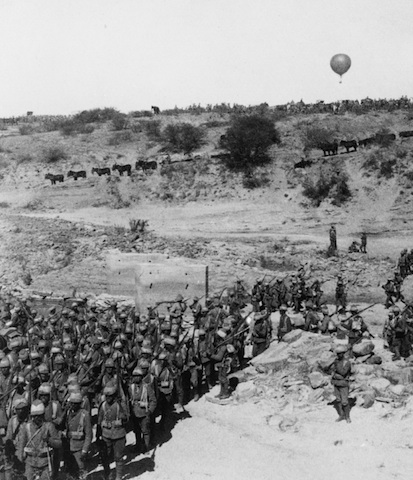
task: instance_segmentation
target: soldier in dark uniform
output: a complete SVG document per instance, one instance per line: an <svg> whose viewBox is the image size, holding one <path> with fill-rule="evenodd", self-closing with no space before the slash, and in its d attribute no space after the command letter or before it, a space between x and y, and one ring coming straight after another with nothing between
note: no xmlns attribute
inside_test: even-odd
<svg viewBox="0 0 413 480"><path fill-rule="evenodd" d="M396 295L394 282L390 279L388 279L385 285L381 286L384 290L386 295L385 308L388 308L395 303L393 297L397 296Z"/></svg>
<svg viewBox="0 0 413 480"><path fill-rule="evenodd" d="M229 388L229 381L228 376L231 371L232 363L235 353L235 349L233 345L224 343L219 346L216 352L210 357L215 361L216 367L218 370L218 380L220 384L220 392L216 397L222 400L229 398L231 394Z"/></svg>
<svg viewBox="0 0 413 480"><path fill-rule="evenodd" d="M347 320L341 323L341 326L347 330L348 339L350 348L352 348L354 344L358 343L362 337L364 333L368 331L368 328L363 319L361 315L357 315L359 310L357 306L353 305L350 308L351 317Z"/></svg>
<svg viewBox="0 0 413 480"><path fill-rule="evenodd" d="M392 350L394 354L393 360L399 360L403 356L405 356L407 335L407 325L406 320L403 314L401 314L400 310L396 305L393 309L394 318L392 323L393 339L392 346Z"/></svg>
<svg viewBox="0 0 413 480"><path fill-rule="evenodd" d="M60 435L53 424L45 421L44 414L45 409L43 403L36 399L31 406L31 418L29 422L25 424L18 441L17 456L20 461L25 463L25 475L28 480L49 480L51 473L50 453L50 448L60 449L62 445Z"/></svg>
<svg viewBox="0 0 413 480"><path fill-rule="evenodd" d="M360 251L362 253L367 253L366 249L367 245L367 236L365 232L362 232L361 236L361 240Z"/></svg>
<svg viewBox="0 0 413 480"><path fill-rule="evenodd" d="M351 374L351 365L349 360L345 359L345 354L347 350L346 346L340 345L336 348L337 358L332 367L333 376L332 377L332 383L334 387L334 393L336 397L337 407L339 418L335 421L341 421L345 419L347 423L351 423L350 416L349 393L349 378Z"/></svg>
<svg viewBox="0 0 413 480"><path fill-rule="evenodd" d="M91 418L89 412L82 408L83 397L82 397L81 393L71 393L68 399L70 405L66 420L66 436L69 441L69 449L70 455L69 459L75 459L76 468L72 473L78 476L79 480L83 480L86 476L85 465L85 460L89 451L92 439L92 427Z"/></svg>
<svg viewBox="0 0 413 480"><path fill-rule="evenodd" d="M335 298L336 306L337 309L342 308L346 308L347 301L346 296L346 291L345 286L343 281L340 277L337 282L335 294Z"/></svg>
<svg viewBox="0 0 413 480"><path fill-rule="evenodd" d="M191 309L194 320L194 328L199 328L200 326L200 322L202 315L202 306L199 301L199 299L196 295L193 299L193 302L191 306Z"/></svg>
<svg viewBox="0 0 413 480"><path fill-rule="evenodd" d="M253 357L259 355L264 352L267 346L268 329L268 325L266 321L264 321L264 315L260 312L255 313L254 324L251 337L252 337L253 351L252 353Z"/></svg>
<svg viewBox="0 0 413 480"><path fill-rule="evenodd" d="M5 471L5 480L12 480L13 477L13 473L18 474L24 474L24 464L17 458L16 453L19 440L19 435L27 423L28 411L28 402L22 398L15 402L15 409L16 413L9 419L7 429L5 440L5 463L4 467Z"/></svg>
<svg viewBox="0 0 413 480"><path fill-rule="evenodd" d="M284 304L280 306L280 318L277 335L278 339L278 341L281 341L285 334L289 333L293 328L292 323L290 318L287 314L287 306Z"/></svg>
<svg viewBox="0 0 413 480"><path fill-rule="evenodd" d="M136 367L132 374L132 381L129 387L129 396L131 407L131 416L133 424L133 428L136 438L136 450L145 452L149 450L151 446L151 436L152 416L155 411L157 403L155 392L151 383L143 382L144 372L140 367ZM142 448L142 437L143 435L144 448Z"/></svg>
<svg viewBox="0 0 413 480"><path fill-rule="evenodd" d="M124 459L123 461L126 442L126 425L128 420L127 407L124 402L117 399L117 386L110 385L104 388L103 393L105 396L105 400L99 408L98 415L96 439L100 442L102 447L101 452L101 459L106 480L109 478L110 468L110 459L113 454L116 465L116 480L121 480L123 472ZM102 440L103 444L99 441Z"/></svg>
<svg viewBox="0 0 413 480"><path fill-rule="evenodd" d="M330 237L330 250L331 254L335 254L337 251L337 236L336 229L334 225L332 225L330 229L329 235Z"/></svg>

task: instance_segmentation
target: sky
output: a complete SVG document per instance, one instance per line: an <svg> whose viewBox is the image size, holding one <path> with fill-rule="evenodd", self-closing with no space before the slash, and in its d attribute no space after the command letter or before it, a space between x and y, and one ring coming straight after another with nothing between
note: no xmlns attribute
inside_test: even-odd
<svg viewBox="0 0 413 480"><path fill-rule="evenodd" d="M114 107L125 113L135 110L149 110L153 104L161 109L223 103L253 105L266 102L271 106L299 100L310 103L320 100L328 102L345 99L413 97L413 0L87 0L0 0L0 117L25 114L29 110L37 114L71 114L90 108ZM330 59L336 53L347 53L353 64L340 85L339 78L330 68Z"/></svg>

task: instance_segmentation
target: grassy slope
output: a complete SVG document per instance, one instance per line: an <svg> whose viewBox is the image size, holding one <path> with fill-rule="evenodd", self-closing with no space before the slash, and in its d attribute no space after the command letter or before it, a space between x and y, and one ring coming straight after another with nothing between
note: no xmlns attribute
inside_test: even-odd
<svg viewBox="0 0 413 480"><path fill-rule="evenodd" d="M242 176L227 171L217 159L211 159L217 148L219 136L224 132L228 118L209 113L196 116L160 117L164 127L168 122L187 121L199 126L210 120L224 122L222 126L207 129L207 143L195 155L200 157L196 161L177 163L163 170L148 174L134 171L132 177L97 177L90 174L92 166L110 166L116 163L134 163L139 158L161 159L165 156L159 143L147 138L144 133L133 133L130 141L114 146L107 145L114 134L109 125L97 126L92 134L64 137L58 132L22 136L10 127L0 142L0 169L1 181L0 204L4 213L50 213L71 214L73 219L80 219L78 212L89 208L91 221L100 214L110 223L127 225L127 217L149 218L156 231L167 234L187 231L187 237L196 233L201 236L220 231L228 232L251 233L251 239L225 244L213 238L200 258L213 266L218 284L226 282L224 276L245 275L251 281L273 256L275 249L272 239L262 240L262 235L306 235L320 249L319 237L325 238L330 222L339 225L340 235L357 236L365 228L371 236L395 230L401 235L408 232L411 207L411 189L413 184L407 175L412 155L413 140L397 141L391 148L381 149L377 147L323 159L319 150L303 153L303 136L308 126L320 125L335 130L339 139L365 138L384 128L394 132L412 129L411 123L403 112L352 116L316 115L289 117L277 123L283 143L271 149L272 163L257 172L271 181L264 187L249 191L242 186ZM347 173L354 198L342 207L333 206L328 199L317 208L311 207L302 194L302 183L306 177L315 177L328 170L339 170ZM20 233L21 243L17 243L6 233L16 225L12 221L12 227L4 226L4 238L8 240L9 251L4 254L3 267L14 257L16 265L13 271L18 272L22 263L17 255L29 254L30 260L39 257L36 265L27 267L35 276L42 273L41 264L49 260L55 272L78 268L78 261L64 267L64 260L67 256L64 243L53 238L50 246L38 241L35 250L48 249L48 256L26 252L24 241L30 230ZM306 260L310 246L284 247L277 251L278 268L293 268ZM69 180L53 187L44 178L45 172L64 173L71 169L76 170L84 169L89 173L86 180ZM44 150L58 144L67 154L67 159L54 164L45 163ZM90 267L88 256L93 264L96 251L88 252L84 241L73 244L76 252L86 249L81 257L85 268L75 275L82 276ZM397 159L389 179L380 174L380 165L389 159ZM304 158L315 160L313 166L305 170L294 170L294 164ZM403 245L403 239L399 242L376 244L377 254L383 246L397 251ZM344 258L339 265L332 264L332 273L347 266ZM59 278L56 272L53 278L43 277L42 286ZM44 223L49 242L52 226ZM173 154L172 161L183 160L183 155ZM63 260L52 257L61 250ZM382 267L380 275L384 275L388 267ZM36 236L42 228L36 224ZM321 270L327 268L321 261ZM78 229L77 237L84 234ZM259 237L264 243L256 243ZM98 250L106 248L103 243Z"/></svg>

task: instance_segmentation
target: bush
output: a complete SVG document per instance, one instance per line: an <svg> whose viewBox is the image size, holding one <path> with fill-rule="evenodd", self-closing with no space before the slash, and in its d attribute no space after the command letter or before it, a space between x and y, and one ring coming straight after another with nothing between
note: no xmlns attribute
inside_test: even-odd
<svg viewBox="0 0 413 480"><path fill-rule="evenodd" d="M29 135L33 133L34 133L34 128L32 125L28 124L24 124L24 125L19 126L19 131L20 135Z"/></svg>
<svg viewBox="0 0 413 480"><path fill-rule="evenodd" d="M205 134L202 129L189 123L178 123L176 124L170 124L166 126L162 133L162 137L167 151L176 152L182 152L185 154L189 154L200 147L202 145Z"/></svg>
<svg viewBox="0 0 413 480"><path fill-rule="evenodd" d="M134 118L151 117L153 116L153 113L151 111L147 111L146 110L142 111L133 111L128 114Z"/></svg>
<svg viewBox="0 0 413 480"><path fill-rule="evenodd" d="M304 146L305 150L318 148L322 144L329 143L333 141L335 136L336 136L336 132L328 129L324 127L314 126L308 126L304 132L303 137Z"/></svg>
<svg viewBox="0 0 413 480"><path fill-rule="evenodd" d="M43 151L44 161L47 163L55 163L61 160L65 160L68 158L68 154L65 151L63 147L59 146L53 146L48 148L47 148Z"/></svg>
<svg viewBox="0 0 413 480"><path fill-rule="evenodd" d="M161 138L161 121L159 120L149 120L145 121L141 121L140 123L149 139L157 139Z"/></svg>
<svg viewBox="0 0 413 480"><path fill-rule="evenodd" d="M130 142L132 139L132 135L131 131L127 130L120 132L118 132L112 136L108 139L108 145L113 146L117 146L123 143Z"/></svg>
<svg viewBox="0 0 413 480"><path fill-rule="evenodd" d="M86 124L91 123L101 123L112 120L114 118L121 112L113 108L106 108L100 109L100 108L88 110L83 111L77 114L73 117L73 121L76 123Z"/></svg>
<svg viewBox="0 0 413 480"><path fill-rule="evenodd" d="M128 119L126 115L121 113L118 113L112 117L112 125L114 130L119 131L123 130L127 127L128 123Z"/></svg>
<svg viewBox="0 0 413 480"><path fill-rule="evenodd" d="M34 160L31 154L27 153L25 154L23 154L19 155L16 161L16 164L19 165L25 163L29 163L33 161Z"/></svg>
<svg viewBox="0 0 413 480"><path fill-rule="evenodd" d="M264 117L257 115L252 115L248 116L234 116L230 126L220 140L220 147L227 151L229 155L224 160L228 168L236 170L249 171L257 166L269 163L270 159L267 153L268 149L271 145L280 143L280 137L272 121Z"/></svg>
<svg viewBox="0 0 413 480"><path fill-rule="evenodd" d="M91 134L94 130L94 125L81 123L72 119L69 119L61 122L60 123L59 129L62 135L67 136L73 136L79 133L84 134Z"/></svg>
<svg viewBox="0 0 413 480"><path fill-rule="evenodd" d="M321 174L317 181L307 179L304 183L303 194L312 201L312 204L317 207L327 198L331 198L333 205L339 206L351 198L352 194L348 185L348 179L346 175L342 174L338 175L334 174L329 176L327 175Z"/></svg>
<svg viewBox="0 0 413 480"><path fill-rule="evenodd" d="M391 178L393 175L393 168L396 164L396 160L392 159L387 159L389 160L383 160L380 164L380 168L379 172L381 177L382 176L387 179Z"/></svg>
<svg viewBox="0 0 413 480"><path fill-rule="evenodd" d="M243 187L247 189L253 189L262 187L266 186L270 183L270 179L264 174L258 175L260 176L253 174L248 174L250 175L245 175L243 179Z"/></svg>

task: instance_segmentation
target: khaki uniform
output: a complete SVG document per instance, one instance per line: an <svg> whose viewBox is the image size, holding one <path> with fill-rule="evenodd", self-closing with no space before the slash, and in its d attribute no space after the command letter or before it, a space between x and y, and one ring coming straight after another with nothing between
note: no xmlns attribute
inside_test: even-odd
<svg viewBox="0 0 413 480"><path fill-rule="evenodd" d="M51 473L51 447L56 448L61 448L61 438L54 425L49 422L45 422L39 427L31 421L24 425L26 426L22 430L19 439L17 451L17 456L19 460L25 463L25 475L28 480L32 480L37 476L39 480L48 480Z"/></svg>
<svg viewBox="0 0 413 480"><path fill-rule="evenodd" d="M128 420L127 409L125 404L116 401L110 406L105 400L99 408L98 417L98 428L97 439L101 434L103 441L101 452L102 463L104 468L105 476L108 477L110 470L110 458L113 454L116 465L116 478L120 479L122 474L123 466L123 459L126 441L126 431L125 427Z"/></svg>
<svg viewBox="0 0 413 480"><path fill-rule="evenodd" d="M11 480L13 475L13 471L20 473L24 473L24 465L20 462L16 456L17 447L21 433L27 423L26 421L20 422L16 414L10 418L8 423L6 436L5 439L6 448L5 471L5 476L6 480Z"/></svg>
<svg viewBox="0 0 413 480"><path fill-rule="evenodd" d="M69 448L70 454L69 458L72 457L76 460L77 469L81 478L85 477L85 468L84 459L89 450L92 439L92 427L91 418L89 412L81 408L77 412L71 411L68 413L66 421L66 436L69 442Z"/></svg>

